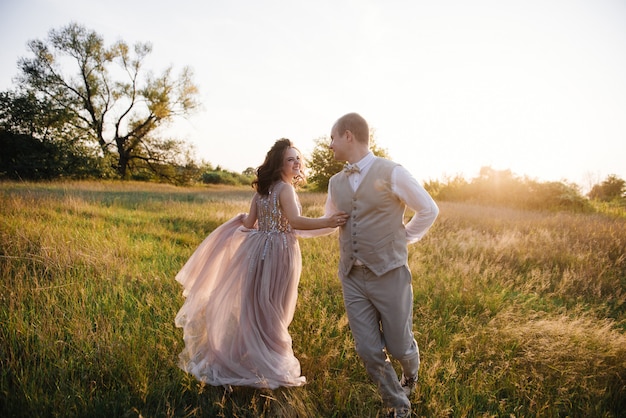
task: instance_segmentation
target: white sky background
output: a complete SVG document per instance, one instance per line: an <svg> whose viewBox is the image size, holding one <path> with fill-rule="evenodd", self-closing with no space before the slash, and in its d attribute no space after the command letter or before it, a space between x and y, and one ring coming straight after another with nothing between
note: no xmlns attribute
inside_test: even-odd
<svg viewBox="0 0 626 418"><path fill-rule="evenodd" d="M572 181L586 188L613 173L626 180L626 0L452 0L448 1L414 0L265 0L94 1L86 0L0 0L0 90L11 89L19 57L30 56L26 44L31 39L46 39L50 29L58 29L74 21L102 35L107 46L120 39L130 43L150 41L154 47L147 66L157 74L171 64L176 75L186 65L193 68L204 108L189 120L176 123L171 130L196 147L196 157L236 172L259 165L276 138L289 137L306 155L314 149L313 139L326 136L337 117L352 111L360 112L375 130L377 143L421 181L459 175L472 179L483 165L544 181Z"/></svg>

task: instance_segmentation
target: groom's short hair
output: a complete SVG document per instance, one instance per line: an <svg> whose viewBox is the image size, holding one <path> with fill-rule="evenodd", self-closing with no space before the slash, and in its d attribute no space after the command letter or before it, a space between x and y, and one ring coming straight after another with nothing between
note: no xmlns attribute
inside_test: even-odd
<svg viewBox="0 0 626 418"><path fill-rule="evenodd" d="M336 123L337 131L341 134L348 130L352 133L358 142L368 144L369 142L369 127L367 122L362 116L357 113L349 113L339 118Z"/></svg>

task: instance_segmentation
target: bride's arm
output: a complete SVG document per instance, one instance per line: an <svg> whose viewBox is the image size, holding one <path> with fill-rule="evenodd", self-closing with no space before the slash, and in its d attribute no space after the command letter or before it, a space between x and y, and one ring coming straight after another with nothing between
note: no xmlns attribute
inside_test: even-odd
<svg viewBox="0 0 626 418"><path fill-rule="evenodd" d="M298 230L306 230L326 228L334 228L343 225L348 215L340 211L326 217L314 218L305 217L300 215L300 209L297 203L296 193L292 185L287 184L281 190L279 196L280 205L292 228Z"/></svg>
<svg viewBox="0 0 626 418"><path fill-rule="evenodd" d="M252 199L250 204L250 208L248 213L242 220L244 227L250 229L254 228L257 220L257 199L258 195L256 192Z"/></svg>

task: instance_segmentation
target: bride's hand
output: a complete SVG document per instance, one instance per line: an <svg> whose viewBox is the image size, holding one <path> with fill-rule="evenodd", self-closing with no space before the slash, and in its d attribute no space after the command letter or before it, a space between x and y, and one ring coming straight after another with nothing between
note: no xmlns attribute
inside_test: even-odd
<svg viewBox="0 0 626 418"><path fill-rule="evenodd" d="M347 221L349 215L347 213L343 212L338 212L336 213L335 213L329 218L330 222L329 223L331 224L328 226L333 228L343 226Z"/></svg>

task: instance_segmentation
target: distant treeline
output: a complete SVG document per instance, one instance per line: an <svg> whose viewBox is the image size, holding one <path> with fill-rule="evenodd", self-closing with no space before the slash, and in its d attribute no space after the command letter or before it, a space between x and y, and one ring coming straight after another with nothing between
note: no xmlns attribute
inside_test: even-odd
<svg viewBox="0 0 626 418"><path fill-rule="evenodd" d="M461 176L439 180L429 180L423 186L436 200L465 202L514 207L532 210L562 210L582 212L590 212L595 210L597 202L609 202L612 206L626 207L626 182L615 175L610 175L603 181L593 186L590 192L583 195L578 185L562 181L542 182L513 174L510 170L496 170L490 167L482 167L477 177L469 180ZM111 163L104 158L95 156L94 151L67 141L46 141L31 136L0 130L0 179L23 180L88 179L102 179L119 178ZM250 185L254 177L254 168L249 168L241 173L230 171L206 162L197 162L188 157L184 163L149 163L137 158L129 167L127 173L127 180L161 182L181 185L200 184ZM309 166L309 189L324 191L329 177L337 171L337 162L328 157Z"/></svg>
<svg viewBox="0 0 626 418"><path fill-rule="evenodd" d="M66 141L42 140L29 135L17 134L0 129L0 179L35 181L65 179L110 179L119 177L112 164L105 158L96 155L96 151ZM137 159L128 169L127 180L162 182L182 185L199 184L250 185L254 177L254 170L250 168L241 173L233 172L207 162L197 162L188 157L186 162L179 164L174 162L166 163L147 162Z"/></svg>
<svg viewBox="0 0 626 418"><path fill-rule="evenodd" d="M626 205L626 182L615 175L608 176L606 180L594 186L586 196L582 194L579 186L573 183L552 181L548 182L542 182L526 177L515 176L510 170L496 170L490 167L482 167L478 177L468 180L460 176L443 180L429 180L424 186L435 199L449 201L458 201L490 205L498 205L533 210L564 210L582 212L593 212L596 206L591 201L609 202L622 207Z"/></svg>

